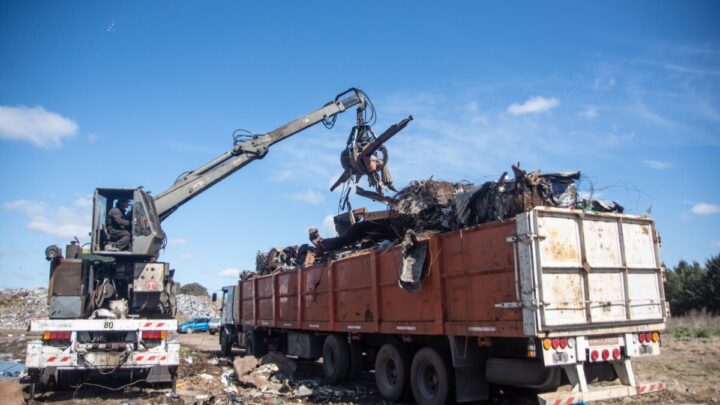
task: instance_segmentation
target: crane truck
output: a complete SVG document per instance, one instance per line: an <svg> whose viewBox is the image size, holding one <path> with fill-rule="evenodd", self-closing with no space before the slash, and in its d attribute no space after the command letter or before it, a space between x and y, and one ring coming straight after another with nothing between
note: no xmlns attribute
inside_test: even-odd
<svg viewBox="0 0 720 405"><path fill-rule="evenodd" d="M77 240L66 246L65 255L58 246L49 246L44 253L50 264L48 296L49 319L32 320L29 329L42 335L28 344L26 353L27 393L31 400L37 391L53 386L81 383L102 375L116 377L125 374L134 382L171 384L174 394L179 362L179 344L168 337L168 333L176 330L176 298L177 286L174 282L174 271L167 263L158 260L167 240L161 224L181 206L248 164L265 156L270 146L321 122L330 129L339 114L357 105L357 126L367 126L366 108L370 103L363 91L351 87L323 106L268 133L259 135L240 130L233 132L234 145L230 150L198 168L182 175L166 190L154 196L142 188L97 188L94 193L89 252L84 252ZM109 212L117 200L132 200L131 219L131 242L128 250L122 250L110 237L107 220Z"/></svg>

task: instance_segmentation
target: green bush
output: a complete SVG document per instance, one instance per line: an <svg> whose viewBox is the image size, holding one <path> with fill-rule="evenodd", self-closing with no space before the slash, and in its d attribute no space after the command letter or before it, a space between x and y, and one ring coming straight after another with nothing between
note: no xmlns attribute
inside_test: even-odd
<svg viewBox="0 0 720 405"><path fill-rule="evenodd" d="M198 283L189 283L191 284L182 285L179 290L179 294L184 294L198 296L209 296L207 289Z"/></svg>

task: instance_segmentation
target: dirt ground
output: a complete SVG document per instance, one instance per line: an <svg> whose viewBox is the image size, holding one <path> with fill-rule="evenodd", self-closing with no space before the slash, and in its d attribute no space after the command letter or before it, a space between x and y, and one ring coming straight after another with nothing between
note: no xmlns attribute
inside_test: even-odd
<svg viewBox="0 0 720 405"><path fill-rule="evenodd" d="M259 403L277 405L287 403L342 403L365 404L382 402L374 388L373 373L365 372L359 382L330 386L322 384L322 366L320 362L296 361L297 368L291 381L284 383L285 390L274 394L240 384L233 375L231 359L220 356L217 335L212 336L204 332L188 335L177 335L183 347L181 354L181 364L177 386L178 398L172 398L167 395L168 389L164 387L141 387L133 386L111 392L94 386L85 386L80 389L45 393L38 398L37 403L66 404L86 404L102 402L109 404L206 404ZM668 391L635 397L595 403L607 405L628 404L720 404L720 337L715 335L695 337L668 333L663 335L663 355L633 361L638 382L663 381L668 384ZM24 359L25 344L34 337L23 331L0 331L0 360ZM532 397L529 393L496 389L489 404L532 404ZM232 355L240 355L242 351L236 350Z"/></svg>

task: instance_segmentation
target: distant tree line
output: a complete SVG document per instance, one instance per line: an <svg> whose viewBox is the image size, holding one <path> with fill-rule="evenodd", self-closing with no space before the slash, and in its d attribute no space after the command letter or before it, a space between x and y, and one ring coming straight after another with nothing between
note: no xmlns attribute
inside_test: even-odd
<svg viewBox="0 0 720 405"><path fill-rule="evenodd" d="M190 284L181 285L178 292L181 294L191 295L198 296L205 296L209 295L207 289L203 286L198 283L188 283Z"/></svg>
<svg viewBox="0 0 720 405"><path fill-rule="evenodd" d="M706 262L704 267L696 262L691 263L681 260L674 268L669 268L666 274L666 282L665 286L666 298L670 304L671 314L675 316L685 315L694 310L700 311L704 310L716 315L720 315L720 254L712 257Z"/></svg>

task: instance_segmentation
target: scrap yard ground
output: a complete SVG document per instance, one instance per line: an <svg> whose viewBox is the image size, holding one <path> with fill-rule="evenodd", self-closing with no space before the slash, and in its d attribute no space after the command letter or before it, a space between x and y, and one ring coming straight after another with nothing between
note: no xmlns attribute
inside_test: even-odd
<svg viewBox="0 0 720 405"><path fill-rule="evenodd" d="M217 335L198 333L177 336L184 347L178 385L178 400L166 397L167 390L129 388L116 392L90 387L81 391L62 391L48 393L37 399L41 403L66 404L90 404L102 400L110 404L170 403L197 404L254 403L280 404L285 403L376 403L381 400L374 387L373 375L367 371L359 382L330 386L322 383L322 367L320 362L292 361L297 368L289 376L289 382L279 395L262 391L263 387L256 388L240 383L232 373L232 359L220 357ZM720 404L720 335L720 318L695 316L688 318L672 318L668 332L663 334L664 354L635 360L635 368L639 381L664 381L668 383L668 392L612 401L596 402L596 404L653 404L657 403ZM2 360L23 359L26 341L34 337L21 330L1 330L0 335L0 354ZM516 391L496 390L491 404L533 404L531 394ZM256 372L262 379L276 370L275 366L260 366ZM232 356L238 357L243 353L236 349ZM280 372L285 368L281 363Z"/></svg>

